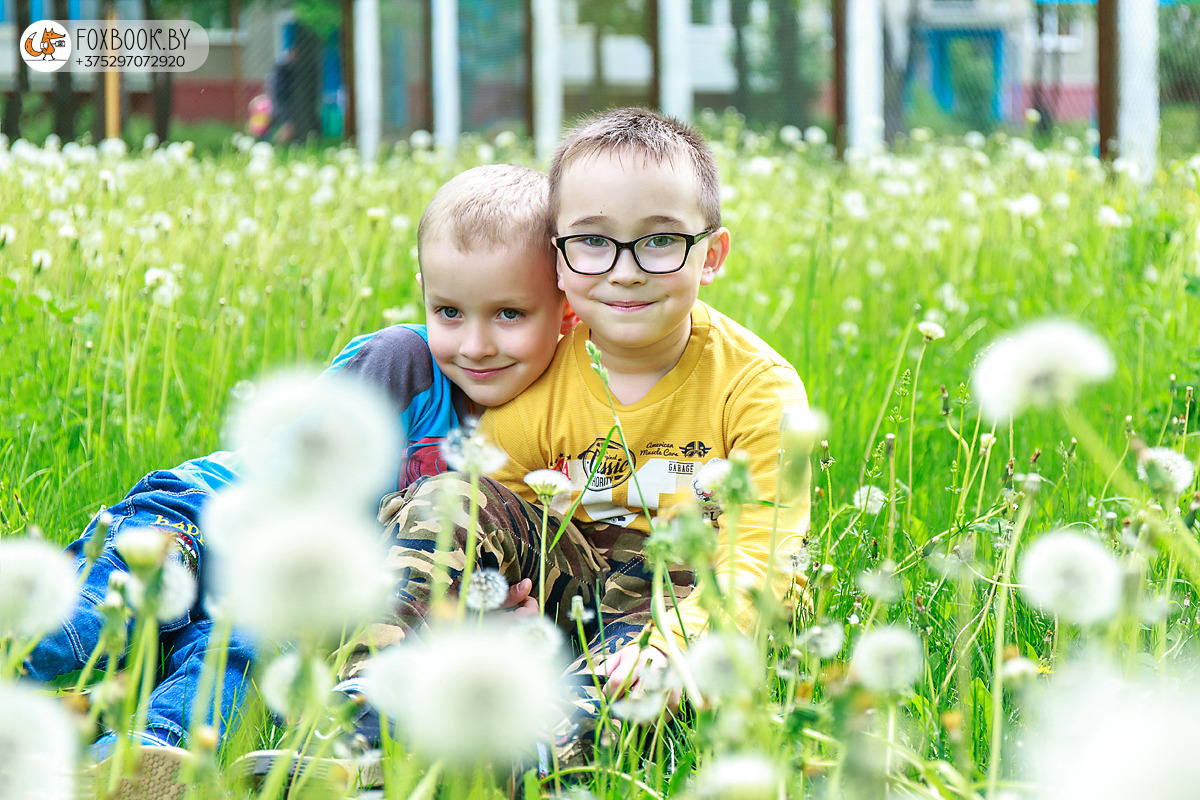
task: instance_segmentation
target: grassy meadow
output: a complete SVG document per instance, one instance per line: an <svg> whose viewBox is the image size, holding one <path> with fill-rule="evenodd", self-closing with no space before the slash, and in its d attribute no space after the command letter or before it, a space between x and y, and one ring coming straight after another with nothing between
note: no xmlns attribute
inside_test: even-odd
<svg viewBox="0 0 1200 800"><path fill-rule="evenodd" d="M749 132L735 117L702 120L722 166L724 219L734 247L718 279L700 297L749 327L795 365L828 425L813 451L809 602L763 623L743 686L655 728L628 727L602 746L593 769L547 780L544 791L579 797L878 798L1117 797L1132 786L1161 798L1189 797L1183 777L1194 773L1183 748L1200 726L1178 710L1200 707L1188 680L1197 652L1195 478L1181 489L1138 478L1137 453L1160 446L1200 460L1194 387L1200 377L1200 161L1167 164L1145 184L1091 156L1089 143L1066 137L1041 150L1016 134L937 141L918 129L894 151L839 164L817 134ZM323 366L353 335L423 317L416 273L416 223L440 183L466 167L498 161L534 162L524 142L471 140L452 156L401 142L367 165L351 150L281 152L250 144L202 159L178 142L152 149L7 144L0 153L0 534L70 543L102 505L114 504L145 473L220 448L225 416L246 382L283 365ZM999 425L981 417L971 378L987 345L1046 317L1081 324L1112 351L1112 376L1080 386L1076 401L1026 408ZM1022 557L1041 539L1066 528L1101 547L1119 579L1108 611L1073 615L1023 589ZM1089 729L1156 743L1104 761L1069 749L1087 737L1058 730L1081 695L1063 689L1075 664L1103 671L1118 721L1099 717ZM482 771L457 776L395 746L387 797L507 797L506 780ZM214 757L218 765L286 735L261 715ZM197 783L197 797L248 793L216 768ZM1052 340L1037 348L1050 373L1072 370L1073 351ZM896 630L913 639L871 643L868 634ZM522 777L517 792L537 797L536 781ZM1036 708L1057 709L1058 719L1035 720ZM1075 583L1090 584L1085 552ZM910 673L908 641L920 644Z"/></svg>

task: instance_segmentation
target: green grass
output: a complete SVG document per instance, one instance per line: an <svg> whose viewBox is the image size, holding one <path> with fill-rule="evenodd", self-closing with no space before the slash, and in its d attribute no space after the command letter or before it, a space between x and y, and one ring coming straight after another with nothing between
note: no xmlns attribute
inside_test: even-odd
<svg viewBox="0 0 1200 800"><path fill-rule="evenodd" d="M754 330L798 368L813 405L829 415L828 468L814 472L813 542L831 545L832 578L818 582L816 601L826 625L845 626L849 644L831 661L790 658L788 627L773 629L774 666L759 706L704 711L664 740L619 744L588 784L601 798L638 796L620 773L679 796L694 766L749 745L778 756L793 797L824 792L822 780L835 775L848 796L872 797L885 778L858 775L846 757L866 737L893 743L892 782L928 797L970 797L981 793L996 744L991 715L997 593L987 581L945 581L925 557L957 546L984 579L1002 570L1014 514L1004 469L1040 473L1048 482L1030 499L1023 543L1066 523L1102 528L1103 513L1145 514L1145 499L1112 489L1103 454L1055 410L1030 410L997 435L987 473L977 473L980 423L967 387L975 359L988 343L1032 320L1052 316L1083 322L1107 342L1116 356L1116 376L1083 392L1075 409L1114 454L1125 452L1127 424L1144 442L1175 447L1197 461L1195 403L1179 437L1184 388L1200 380L1197 180L1189 169L1173 165L1143 190L1084 156L1053 148L1040 160L1008 137L992 138L980 154L948 139L851 167L834 163L825 150L786 149L767 134L744 143L741 130L710 119L727 190L723 213L734 247L719 278L701 297ZM33 531L64 544L76 537L100 505L115 503L142 474L221 447L221 428L234 384L284 364L323 364L350 338L398 317L419 322L415 253L415 222L438 184L480 158L472 142L453 160L400 148L367 169L348 151L305 152L256 163L229 147L198 157L41 164L16 155L0 172L0 223L16 230L0 253L0 520L5 536ZM1106 642L1117 658L1174 661L1195 653L1196 621L1182 610L1197 599L1190 583L1178 578L1179 551L1151 554L1141 595L1163 594L1171 612L1159 623L1122 618L1105 630L1078 630L1035 611L1015 592L1000 642L1054 670L1086 643ZM866 694L843 679L851 648L868 621L901 623L921 635L928 669L913 691L891 698ZM893 534L899 593L893 602L877 602L856 586L858 573L877 566ZM854 491L867 482L893 491L896 529L889 535L889 512L864 516L849 504ZM151 268L175 270L182 292L172 304L157 305L144 277ZM1014 215L1004 203L1027 192L1039 196L1043 211L1027 220ZM946 338L924 345L913 324L929 315L945 327ZM937 762L953 764L964 783L938 790L930 769ZM1129 227L1102 228L1097 215L1104 204L1129 217ZM889 432L897 441L894 476L881 445ZM1006 699L1004 724L1019 729L1020 707ZM265 727L238 740L235 751L274 734ZM1006 744L998 774L1019 774ZM860 193L869 213L854 217L852 192ZM1129 543L1107 538L1112 550L1128 557ZM114 172L117 191L104 189L103 169ZM40 271L32 262L39 249L52 258ZM497 160L529 156L501 150Z"/></svg>

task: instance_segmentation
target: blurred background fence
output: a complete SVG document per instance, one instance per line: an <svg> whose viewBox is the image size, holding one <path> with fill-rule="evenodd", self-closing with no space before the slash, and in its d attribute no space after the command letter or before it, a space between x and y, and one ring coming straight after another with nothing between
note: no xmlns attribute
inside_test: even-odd
<svg viewBox="0 0 1200 800"><path fill-rule="evenodd" d="M195 73L167 75L123 74L120 92L121 132L133 145L152 130L161 138L190 138L200 146L221 147L235 129L278 141L339 140L356 135L358 47L364 33L378 36L379 59L372 64L381 136L387 141L435 129L434 10L447 0L379 0L373 17L356 20L358 0L0 0L0 91L4 93L3 131L11 139L103 137L103 80L91 73L28 73L18 54L20 32L31 21L47 18L193 19L208 28L211 44L209 61ZM849 10L880 15L882 111L878 124L887 142L919 125L941 135L1008 128L1089 138L1098 124L1100 29L1096 2L1036 2L1032 0L870 0ZM681 32L692 108L735 109L753 127L818 126L832 135L837 104L833 0L687 0L688 19ZM563 119L618 103L659 105L662 82L660 4L668 0L557 0L556 30ZM457 13L458 130L487 137L504 130L530 134L535 104L534 0L450 0ZM1122 36L1157 44L1157 64L1142 65L1139 93L1157 92L1161 112L1160 154L1169 158L1200 151L1200 7L1166 0L1112 0L1141 10L1121 19Z"/></svg>

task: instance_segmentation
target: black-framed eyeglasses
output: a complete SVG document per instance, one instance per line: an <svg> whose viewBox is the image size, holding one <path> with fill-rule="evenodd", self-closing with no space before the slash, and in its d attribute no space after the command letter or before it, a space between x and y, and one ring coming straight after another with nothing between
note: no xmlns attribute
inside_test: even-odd
<svg viewBox="0 0 1200 800"><path fill-rule="evenodd" d="M578 234L556 237L553 242L562 253L568 269L578 274L593 276L603 275L614 268L622 250L630 250L638 267L648 274L667 274L675 272L682 268L694 244L713 232L710 228L694 235L682 233L652 233L624 243L608 236L596 234Z"/></svg>

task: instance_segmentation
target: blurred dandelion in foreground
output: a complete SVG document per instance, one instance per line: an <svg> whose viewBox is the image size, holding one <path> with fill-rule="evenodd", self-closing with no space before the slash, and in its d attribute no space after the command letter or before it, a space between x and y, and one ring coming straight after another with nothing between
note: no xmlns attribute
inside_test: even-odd
<svg viewBox="0 0 1200 800"><path fill-rule="evenodd" d="M755 690L764 672L759 653L753 642L740 634L708 633L692 643L685 655L689 670L703 698L692 698L693 702L709 705L726 702L748 700Z"/></svg>
<svg viewBox="0 0 1200 800"><path fill-rule="evenodd" d="M1115 361L1107 345L1091 331L1075 323L1061 320L1046 320L1032 324L993 344L982 356L972 376L972 392L979 401L981 413L990 422L1004 422L1028 407L1072 402L1085 384L1099 382L1111 377L1115 369Z"/></svg>
<svg viewBox="0 0 1200 800"><path fill-rule="evenodd" d="M908 630L897 627L883 627L869 630L863 634L854 648L851 660L851 672L861 685L868 689L887 692L898 692L908 689L921 677L924 667L924 654L920 640Z"/></svg>
<svg viewBox="0 0 1200 800"><path fill-rule="evenodd" d="M694 785L694 796L705 800L776 800L783 795L782 777L779 767L762 755L754 754L721 756L708 763L698 772Z"/></svg>
<svg viewBox="0 0 1200 800"><path fill-rule="evenodd" d="M1104 545L1084 535L1066 530L1059 530L1044 535L1035 540L1024 552L1019 570L1023 593L1033 605L1068 622L1083 625L1103 621L1113 616L1118 611L1121 594L1121 569L1116 559Z"/></svg>
<svg viewBox="0 0 1200 800"><path fill-rule="evenodd" d="M495 472L504 466L509 456L500 448L491 443L484 435L476 430L473 423L468 423L462 427L451 430L444 440L440 447L443 458L452 470L477 475L485 475Z"/></svg>
<svg viewBox="0 0 1200 800"><path fill-rule="evenodd" d="M941 339L945 337L945 329L937 323L929 320L921 321L917 326L918 331L922 336L925 343L929 343Z"/></svg>
<svg viewBox="0 0 1200 800"><path fill-rule="evenodd" d="M57 631L74 607L78 596L77 580L70 558L55 547L43 541L31 539L0 537L0 640L9 635L30 636Z"/></svg>
<svg viewBox="0 0 1200 800"><path fill-rule="evenodd" d="M1195 476L1194 466L1185 456L1174 450L1166 447L1145 448L1138 456L1137 471L1138 476L1154 493L1176 498L1190 486Z"/></svg>
<svg viewBox="0 0 1200 800"><path fill-rule="evenodd" d="M276 642L318 637L373 620L384 609L393 586L374 527L365 522L323 507L276 511L268 525L221 543L215 567L217 595L221 609L235 621L260 636Z"/></svg>
<svg viewBox="0 0 1200 800"><path fill-rule="evenodd" d="M334 374L319 377L301 372L282 373L259 383L251 399L238 408L231 420L230 437L243 460L246 478L283 496L303 499L328 498L354 506L375 500L399 461L401 446L397 420L387 401L376 390L366 384Z"/></svg>
<svg viewBox="0 0 1200 800"><path fill-rule="evenodd" d="M1200 696L1194 676L1125 679L1109 669L1087 664L1055 675L1044 692L1028 705L1037 716L1032 738L1022 750L1029 758L1036 800L1125 800L1139 796L1156 800L1194 800L1200 781L1200 761L1195 756L1196 741L1200 740Z"/></svg>
<svg viewBox="0 0 1200 800"><path fill-rule="evenodd" d="M851 501L852 505L864 513L872 516L879 515L887 501L887 495L880 489L872 485L865 485L855 491Z"/></svg>
<svg viewBox="0 0 1200 800"><path fill-rule="evenodd" d="M67 800L74 797L73 782L77 733L73 722L61 704L23 685L0 684L0 796L6 800Z"/></svg>
<svg viewBox="0 0 1200 800"><path fill-rule="evenodd" d="M464 764L506 761L528 753L553 721L563 694L559 682L560 662L528 646L510 625L488 619L476 626L435 629L428 635L388 649L372 660L367 672L365 693L371 703L394 720L413 748L430 758Z"/></svg>
<svg viewBox="0 0 1200 800"><path fill-rule="evenodd" d="M839 654L845 642L845 630L842 625L829 622L808 627L797 636L797 644L801 647L812 652L822 659L827 660L833 658Z"/></svg>
<svg viewBox="0 0 1200 800"><path fill-rule="evenodd" d="M333 674L323 658L302 655L299 651L291 651L276 658L263 670L258 686L264 702L275 713L294 722L308 709L321 707L329 701L334 685Z"/></svg>

